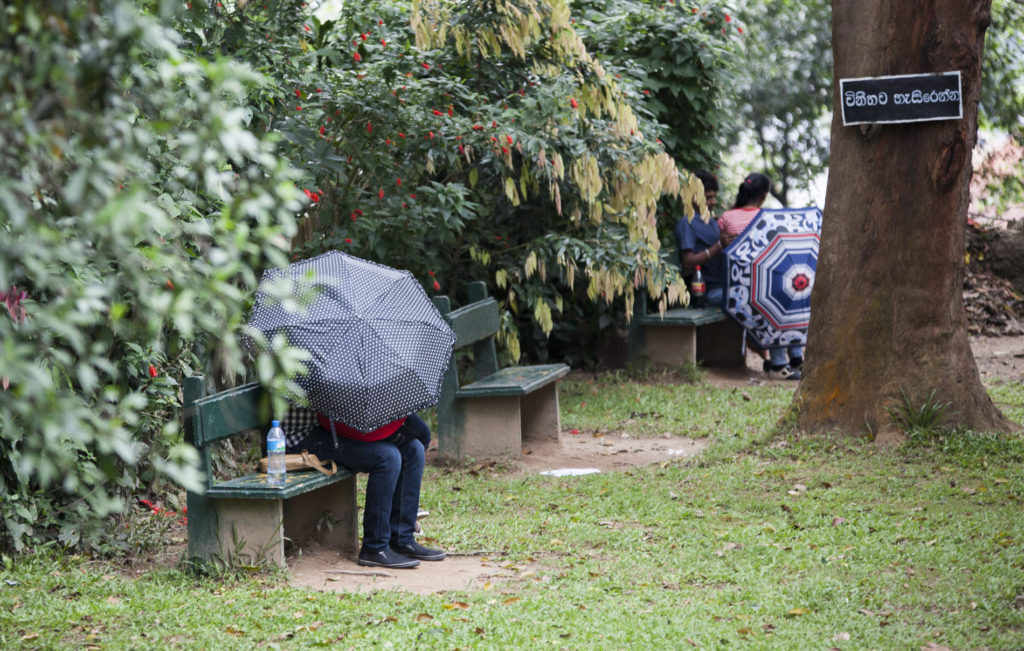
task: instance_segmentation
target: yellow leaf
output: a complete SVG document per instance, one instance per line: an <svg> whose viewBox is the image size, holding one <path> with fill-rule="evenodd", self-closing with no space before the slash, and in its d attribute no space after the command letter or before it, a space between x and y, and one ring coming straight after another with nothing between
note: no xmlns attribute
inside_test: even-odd
<svg viewBox="0 0 1024 651"><path fill-rule="evenodd" d="M461 609L466 610L470 607L468 603L462 602L453 602L449 604L445 604L441 607L448 610L457 609Z"/></svg>
<svg viewBox="0 0 1024 651"><path fill-rule="evenodd" d="M503 601L503 605L511 605L520 601L520 597L509 597Z"/></svg>
<svg viewBox="0 0 1024 651"><path fill-rule="evenodd" d="M797 617L795 616L800 616L811 613L808 609L800 608L795 608L788 611L787 615Z"/></svg>

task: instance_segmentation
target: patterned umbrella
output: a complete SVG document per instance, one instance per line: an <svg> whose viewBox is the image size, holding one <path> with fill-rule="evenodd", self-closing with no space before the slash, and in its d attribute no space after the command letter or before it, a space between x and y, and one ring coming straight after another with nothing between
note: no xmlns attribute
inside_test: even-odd
<svg viewBox="0 0 1024 651"><path fill-rule="evenodd" d="M810 297L815 275L822 215L817 207L796 209L762 209L750 224L726 249L726 291L725 308L763 348L771 348L804 344L810 316Z"/></svg>
<svg viewBox="0 0 1024 651"><path fill-rule="evenodd" d="M306 392L312 409L365 433L438 402L442 381L452 355L455 336L411 273L374 263L334 250L283 269L267 270L263 276L249 324L269 339L283 332L291 345L307 350L312 357L307 363L309 373L295 379ZM280 300L281 293L290 293L290 298Z"/></svg>

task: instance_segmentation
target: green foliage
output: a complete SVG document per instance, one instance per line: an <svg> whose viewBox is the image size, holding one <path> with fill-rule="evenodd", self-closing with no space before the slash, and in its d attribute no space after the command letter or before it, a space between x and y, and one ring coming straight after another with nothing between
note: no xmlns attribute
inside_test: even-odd
<svg viewBox="0 0 1024 651"><path fill-rule="evenodd" d="M738 118L743 139L748 140L762 168L754 170L767 174L773 181L772 195L784 205L789 205L789 192L794 189L807 189L818 174L827 169L829 152L829 127L827 119L830 114L832 98L831 5L827 0L760 0L746 3L737 11L746 27L743 58L735 73L734 113Z"/></svg>
<svg viewBox="0 0 1024 651"><path fill-rule="evenodd" d="M905 432L923 435L936 434L944 422L949 403L939 402L936 396L936 390L932 389L922 402L918 406L911 396L904 391L900 391L901 396L898 404L887 408L894 424Z"/></svg>
<svg viewBox="0 0 1024 651"><path fill-rule="evenodd" d="M663 127L659 133L667 151L687 169L716 169L721 162L723 138L729 131L732 118L724 108L726 90L731 88L729 78L734 60L744 33L728 5L719 2L689 3L666 3L655 0L574 0L572 9L580 14L576 24L588 48L607 60L606 68L627 86L629 95Z"/></svg>
<svg viewBox="0 0 1024 651"><path fill-rule="evenodd" d="M614 75L585 48L564 2L515 1L494 3L344 3L339 15L323 22L292 3L224 3L223 8L183 14L181 30L196 54L210 58L225 53L269 72L276 86L250 95L255 123L283 134L290 160L303 169L308 217L303 221L302 256L333 248L413 271L427 289L460 298L467 281L483 279L516 317L503 334L512 351L521 335L532 357L546 357L549 337L558 324L583 322L606 328L631 307L634 289L641 285L675 303L684 293L674 268L657 259L656 204L662 194L691 194L695 191L657 140L665 131L643 107L637 74ZM580 339L578 334L564 330L554 335L556 346ZM290 7L291 23L280 17Z"/></svg>
<svg viewBox="0 0 1024 651"><path fill-rule="evenodd" d="M17 549L42 541L107 550L101 517L122 507L125 494L157 488L160 475L195 485L195 453L182 443L178 428L179 378L204 370L196 355L209 359L218 375L243 372L243 354L237 341L247 292L262 267L287 263L288 238L295 234L293 212L299 208L291 173L275 154L272 143L246 128L250 115L243 98L263 84L249 69L226 61L188 60L177 47L177 36L121 0L75 3L16 0L5 5L0 53L0 212L0 287L7 288L9 314L0 314L0 370L0 513L4 520L2 546Z"/></svg>

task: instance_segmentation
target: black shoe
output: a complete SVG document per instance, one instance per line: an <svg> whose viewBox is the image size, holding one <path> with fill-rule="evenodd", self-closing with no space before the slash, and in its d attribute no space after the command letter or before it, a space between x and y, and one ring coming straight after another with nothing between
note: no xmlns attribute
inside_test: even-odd
<svg viewBox="0 0 1024 651"><path fill-rule="evenodd" d="M439 561L446 558L446 553L441 550L435 550L427 548L414 541L408 545L394 545L393 549L400 554L409 558L427 561Z"/></svg>
<svg viewBox="0 0 1024 651"><path fill-rule="evenodd" d="M413 568L419 565L419 561L400 554L388 547L380 551L361 550L358 556L357 564L361 566L373 566L394 569L400 569Z"/></svg>

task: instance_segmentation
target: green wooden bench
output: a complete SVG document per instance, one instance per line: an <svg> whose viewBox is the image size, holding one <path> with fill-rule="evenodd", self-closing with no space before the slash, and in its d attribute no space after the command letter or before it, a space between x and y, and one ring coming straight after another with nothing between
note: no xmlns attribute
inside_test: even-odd
<svg viewBox="0 0 1024 651"><path fill-rule="evenodd" d="M436 296L433 301L456 334L455 350L472 347L476 381L460 386L455 360L450 365L443 381L441 397L437 407L437 433L439 458L450 461L491 458L520 458L524 442L532 440L559 440L560 432L557 380L569 373L570 368L564 364L555 364L499 368L494 341L500 322L498 303L487 295L485 283L478 281L469 285L469 304L452 311L448 296Z"/></svg>
<svg viewBox="0 0 1024 651"><path fill-rule="evenodd" d="M268 561L285 566L285 539L300 545L312 541L346 553L355 553L358 545L355 476L343 468L330 477L316 471L288 472L284 486L268 486L265 473L255 473L221 482L214 481L211 466L211 444L222 440L245 436L258 442L265 435L271 421L269 401L259 384L250 384L207 396L203 376L187 377L183 386L185 439L199 451L201 472L205 475L205 493L188 492L188 558L191 562L256 565Z"/></svg>
<svg viewBox="0 0 1024 651"><path fill-rule="evenodd" d="M745 367L744 329L719 307L693 308L679 308L666 311L664 315L648 312L648 298L645 290L637 294L629 330L629 346L630 358L635 359L644 356L656 365L673 366L699 363L712 366Z"/></svg>

